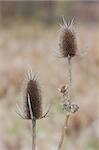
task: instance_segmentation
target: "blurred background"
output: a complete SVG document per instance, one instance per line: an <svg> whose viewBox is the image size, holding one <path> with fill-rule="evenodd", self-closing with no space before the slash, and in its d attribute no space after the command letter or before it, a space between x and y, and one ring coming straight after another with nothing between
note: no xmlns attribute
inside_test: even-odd
<svg viewBox="0 0 99 150"><path fill-rule="evenodd" d="M48 117L44 119L37 121L37 149L46 150L56 150L59 142L61 131L62 126L64 122L65 117L65 113L62 109L61 103L63 99L57 89L62 85L66 84L67 76L67 69L66 60L58 57L57 53L59 48L58 45L59 30L60 28L59 24L62 23L62 16L63 14L68 22L72 17L76 17L75 22L77 37L78 49L77 53L77 57L73 59L72 66L73 86L72 84L72 100L79 105L80 108L78 112L71 116L69 123L68 135L66 135L63 146L63 150L99 150L99 2L92 2L80 1L76 2L54 1L44 1L40 2L32 1L0 1L0 149L5 150L27 150L31 149L31 122L26 120L21 119L16 112L16 102L21 106L23 100L22 95L22 86L25 72L29 64L34 71L39 73L39 82L41 86L42 91L43 103L43 111L45 112L50 103L54 103L53 104Z"/></svg>

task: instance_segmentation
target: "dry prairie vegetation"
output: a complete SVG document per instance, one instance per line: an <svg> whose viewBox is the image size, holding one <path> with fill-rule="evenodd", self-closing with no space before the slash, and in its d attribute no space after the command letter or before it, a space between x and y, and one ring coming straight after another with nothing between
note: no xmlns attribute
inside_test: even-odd
<svg viewBox="0 0 99 150"><path fill-rule="evenodd" d="M58 58L55 52L58 48L58 32L59 26L52 26L50 27L45 25L32 23L16 23L12 25L7 27L0 27L0 149L5 150L26 150L31 149L31 129L30 122L20 119L16 112L15 103L21 103L22 99L21 92L21 88L24 77L24 73L28 65L32 66L33 70L39 73L39 79L41 86L44 105L44 109L46 112L46 105L49 105L49 103L53 103L49 117L45 119L38 121L37 126L37 148L39 149L46 150L44 149L52 150L56 149L59 139L61 127L64 117L65 113L61 110L61 97L57 89L59 86L63 84L66 79L66 66L63 59ZM78 112L72 116L70 120L69 125L68 135L65 140L64 144L63 149L66 150L66 146L70 150L99 150L99 91L98 93L99 86L99 46L99 28L96 24L93 27L85 25L79 25L78 33L79 39L79 51L78 56L73 62L73 99L78 104L80 108Z"/></svg>

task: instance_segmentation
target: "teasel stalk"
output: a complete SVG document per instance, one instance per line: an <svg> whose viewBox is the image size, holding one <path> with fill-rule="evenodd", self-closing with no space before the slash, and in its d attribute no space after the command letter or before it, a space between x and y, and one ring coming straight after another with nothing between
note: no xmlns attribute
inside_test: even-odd
<svg viewBox="0 0 99 150"><path fill-rule="evenodd" d="M59 45L60 49L60 53L63 58L67 59L67 63L68 77L68 84L63 86L60 88L59 89L59 90L61 93L63 97L63 107L66 111L66 115L64 125L63 125L60 139L58 147L58 150L61 150L63 143L65 135L66 132L68 128L68 124L69 118L72 112L73 113L74 113L79 110L77 109L79 108L76 104L72 104L71 98L72 92L71 94L72 90L71 88L72 84L72 58L76 56L77 46L75 33L73 29L73 26L74 18L70 21L72 22L66 22L63 16L63 25L59 25L61 26L60 33L60 41Z"/></svg>
<svg viewBox="0 0 99 150"><path fill-rule="evenodd" d="M33 73L31 69L29 69L26 75L23 86L24 94L23 107L23 111L17 104L17 114L21 116L21 118L29 120L33 121L32 122L32 150L35 150L36 148L36 121L39 119L45 118L48 114L51 106L50 106L47 111L43 116L42 111L42 102L41 91L39 85L37 81L37 75L33 75Z"/></svg>
<svg viewBox="0 0 99 150"><path fill-rule="evenodd" d="M31 117L32 123L32 131L33 135L32 138L32 150L35 150L36 144L36 119L33 115L32 106L30 102L30 98L28 94L28 103Z"/></svg>

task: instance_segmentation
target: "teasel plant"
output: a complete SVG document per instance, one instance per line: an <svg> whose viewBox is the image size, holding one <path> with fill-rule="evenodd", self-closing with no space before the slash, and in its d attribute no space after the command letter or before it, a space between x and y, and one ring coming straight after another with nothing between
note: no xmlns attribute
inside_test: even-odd
<svg viewBox="0 0 99 150"><path fill-rule="evenodd" d="M65 60L66 58L67 64L67 72L68 72L67 76L68 80L67 85L63 85L62 87L58 88L59 91L62 95L62 102L63 108L66 112L66 115L64 125L63 125L60 139L58 147L58 150L61 150L62 148L63 143L65 135L67 131L68 127L68 122L71 114L72 114L78 111L79 107L79 106L73 103L72 102L72 59L76 56L77 50L77 46L76 35L74 25L74 17L70 22L66 22L65 18L63 17L62 16L63 24L64 25L60 25L60 30L59 43L59 47L61 58L62 56Z"/></svg>
<svg viewBox="0 0 99 150"><path fill-rule="evenodd" d="M38 119L42 119L48 116L49 111L50 111L51 106L50 104L46 112L46 113L43 114L42 111L42 101L41 90L39 84L37 80L37 74L33 74L31 67L27 72L25 76L24 82L22 87L24 95L23 93L23 105L21 108L17 103L16 106L17 110L16 113L22 118L27 120L31 120L32 122L32 150L35 150L36 148L36 123Z"/></svg>

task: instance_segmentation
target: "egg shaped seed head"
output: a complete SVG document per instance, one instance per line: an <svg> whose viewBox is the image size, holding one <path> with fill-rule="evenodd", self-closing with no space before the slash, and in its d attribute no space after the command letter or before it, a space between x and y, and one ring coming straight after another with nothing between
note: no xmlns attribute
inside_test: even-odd
<svg viewBox="0 0 99 150"><path fill-rule="evenodd" d="M64 56L65 58L68 57L74 57L76 54L77 46L75 32L73 30L73 18L70 23L67 23L64 18L63 16L63 23L65 24L61 25L60 33L59 42L59 46L60 52L63 58Z"/></svg>
<svg viewBox="0 0 99 150"><path fill-rule="evenodd" d="M32 71L29 71L27 75L27 79L25 80L24 89L24 108L23 106L24 112L24 118L27 119L31 119L31 116L29 106L28 99L29 97L30 101L32 112L34 118L35 116L35 119L37 119L41 118L42 114L42 101L41 92L38 82L36 78L36 75L34 75L33 76Z"/></svg>

